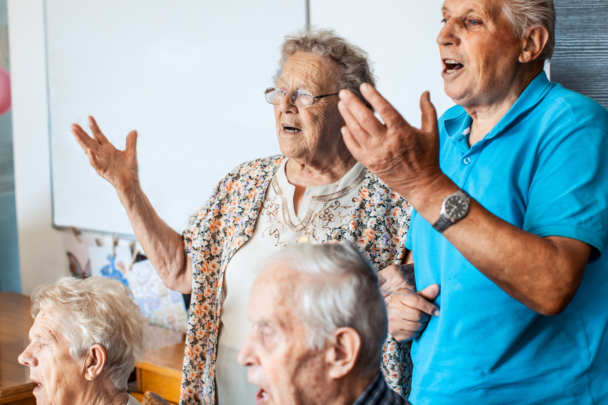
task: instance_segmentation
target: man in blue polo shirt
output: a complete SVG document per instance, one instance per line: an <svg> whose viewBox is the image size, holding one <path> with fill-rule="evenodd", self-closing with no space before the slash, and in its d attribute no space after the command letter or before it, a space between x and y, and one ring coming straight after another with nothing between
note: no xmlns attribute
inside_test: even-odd
<svg viewBox="0 0 608 405"><path fill-rule="evenodd" d="M420 130L411 127L370 85L362 85L362 92L387 124L382 124L351 94L343 90L339 107L345 120L344 139L354 156L408 201L415 209L406 246L412 251L408 261L414 263L417 289L421 290L437 284L439 294L433 303L440 311L426 310L419 303L429 296L415 294L410 286L389 294L389 330L399 341L414 338L412 349L414 368L410 401L414 404L608 404L608 252L604 252L608 239L608 112L594 101L549 81L542 68L553 52L555 15L552 0L516 1L446 0L443 9L444 26L438 37L446 92L456 103L438 122L427 92L422 98L423 124Z"/></svg>

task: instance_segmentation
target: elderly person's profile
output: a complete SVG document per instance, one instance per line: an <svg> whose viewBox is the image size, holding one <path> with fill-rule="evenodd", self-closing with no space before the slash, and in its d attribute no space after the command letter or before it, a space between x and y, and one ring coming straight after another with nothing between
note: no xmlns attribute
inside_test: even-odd
<svg viewBox="0 0 608 405"><path fill-rule="evenodd" d="M372 114L371 107L360 94L359 85L375 81L367 54L330 30L307 29L284 38L280 53L279 71L272 87L260 86L260 98L268 102L269 114L274 112L278 142L282 154L241 164L220 181L207 203L191 217L188 229L181 235L168 226L156 213L139 183L136 149L137 132L128 133L126 150L119 151L107 140L94 119L90 118L91 137L78 125L73 126L73 133L97 173L113 185L127 213L139 242L167 287L192 296L184 362L181 401L185 404L245 404L257 388L248 383L246 369L238 364L237 355L251 329L251 324L247 318L247 303L253 282L268 257L289 244L306 243L350 242L369 258L376 271L400 266L405 258L404 242L409 228L410 211L408 202L388 187L353 157L344 142L341 132L344 121L338 110L338 91L348 88ZM411 371L409 345L389 337L385 343L382 367L384 376L391 387L404 396L408 396ZM430 315L420 308L414 308L404 317L418 323ZM434 299L439 290L429 291L426 298Z"/></svg>
<svg viewBox="0 0 608 405"><path fill-rule="evenodd" d="M438 119L427 92L421 97L422 129L413 128L372 86L362 85L362 94L379 113L385 124L373 116L357 96L342 90L339 107L348 127L343 129L346 143L354 156L414 206L407 242L418 288L440 283L441 293L434 304L440 307L439 317L431 317L424 331L416 331L400 320L414 301L410 290L399 288L398 273L385 277L389 286L383 289L388 298L389 332L400 341L412 339L413 374L410 401L414 404L601 404L608 404L608 254L603 252L608 242L608 112L599 103L550 81L544 71L545 62L551 58L555 44L555 13L553 0L445 0L442 8L443 26L437 38L441 57L445 92L457 104Z"/></svg>
<svg viewBox="0 0 608 405"><path fill-rule="evenodd" d="M390 389L383 378L380 368L382 348L387 335L387 318L385 301L379 290L377 277L371 263L351 244L329 244L319 245L305 244L289 246L273 256L255 280L248 307L248 314L254 326L239 355L240 364L247 365L249 381L259 387L255 399L257 404L308 405L377 405L406 404L406 400Z"/></svg>
<svg viewBox="0 0 608 405"><path fill-rule="evenodd" d="M66 405L70 404L95 405L135 405L140 403L127 392L127 383L136 361L144 354L144 328L145 320L126 287L118 281L100 277L81 279L66 277L51 285L43 285L36 288L31 296L34 323L29 333L30 343L19 357L19 362L30 367L30 379L38 384L33 391L37 405Z"/></svg>

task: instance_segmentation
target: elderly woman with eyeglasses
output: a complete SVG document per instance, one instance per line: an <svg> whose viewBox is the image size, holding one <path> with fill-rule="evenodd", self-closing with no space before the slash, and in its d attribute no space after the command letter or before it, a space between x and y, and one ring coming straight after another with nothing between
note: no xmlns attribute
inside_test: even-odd
<svg viewBox="0 0 608 405"><path fill-rule="evenodd" d="M168 288L193 294L183 373L182 403L231 404L248 403L258 390L247 382L246 369L238 364L237 355L251 329L246 310L251 287L266 258L284 246L295 243L330 243L349 241L357 246L379 270L402 263L405 253L403 246L409 225L409 204L354 159L343 141L341 131L344 121L339 112L337 92L348 88L365 103L358 89L362 83L375 83L366 54L331 31L308 30L286 38L281 48L280 71L275 80L275 86L264 91L267 101L274 106L277 134L282 155L255 160L238 166L221 181L204 207L190 218L190 227L180 236L157 215L138 183L135 132L128 134L126 151L119 151L108 141L92 118L89 123L94 136L90 137L77 125L73 125L73 133L98 173L114 186L127 212L139 241ZM408 395L411 370L408 345L389 338L384 349L382 371L390 386L403 395ZM420 330L436 308L426 300L418 300L422 306L403 318L410 328Z"/></svg>
<svg viewBox="0 0 608 405"><path fill-rule="evenodd" d="M87 404L104 405L135 405L140 403L127 393L127 382L137 360L144 354L144 319L137 304L131 299L129 290L118 281L100 277L92 277L87 279L65 278L50 286L39 286L32 294L32 315L35 320L30 332L30 344L19 357L19 362L30 367L30 379L38 384L33 391L37 405Z"/></svg>

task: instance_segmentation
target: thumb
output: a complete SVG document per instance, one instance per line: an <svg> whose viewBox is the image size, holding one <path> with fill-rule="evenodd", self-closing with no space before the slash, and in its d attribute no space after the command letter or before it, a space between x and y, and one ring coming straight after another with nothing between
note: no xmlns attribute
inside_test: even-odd
<svg viewBox="0 0 608 405"><path fill-rule="evenodd" d="M127 135L126 146L126 150L131 153L133 153L135 157L136 155L137 143L137 139L138 135L137 131L133 130Z"/></svg>
<svg viewBox="0 0 608 405"><path fill-rule="evenodd" d="M434 133L438 130L437 117L437 113L435 108L430 99L430 93L426 90L421 97L420 106L422 113L422 121L421 130L426 133Z"/></svg>
<svg viewBox="0 0 608 405"><path fill-rule="evenodd" d="M433 284L416 293L420 296L426 299L427 301L432 302L436 299L439 294L440 290L440 286L437 284Z"/></svg>

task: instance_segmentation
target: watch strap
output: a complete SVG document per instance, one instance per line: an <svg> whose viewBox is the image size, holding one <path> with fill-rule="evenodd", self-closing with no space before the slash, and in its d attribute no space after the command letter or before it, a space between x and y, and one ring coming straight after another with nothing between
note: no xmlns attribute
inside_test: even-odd
<svg viewBox="0 0 608 405"><path fill-rule="evenodd" d="M446 217L442 214L438 220L432 225L434 229L440 233L443 233L447 228L453 224L451 220Z"/></svg>

